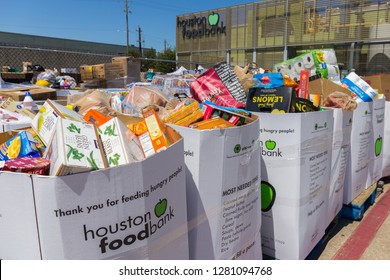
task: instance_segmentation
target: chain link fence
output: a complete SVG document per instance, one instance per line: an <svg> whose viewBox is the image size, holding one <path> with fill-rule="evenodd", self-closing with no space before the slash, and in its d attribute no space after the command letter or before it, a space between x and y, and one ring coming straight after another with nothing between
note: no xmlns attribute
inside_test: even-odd
<svg viewBox="0 0 390 280"><path fill-rule="evenodd" d="M46 69L53 69L55 68L59 71L64 68L75 68L77 71L81 65L91 65L105 63L110 63L113 57L118 55L117 53L107 54L90 53L82 52L59 50L23 47L7 46L0 46L0 65L22 70L22 66L23 62L29 62L43 66Z"/></svg>

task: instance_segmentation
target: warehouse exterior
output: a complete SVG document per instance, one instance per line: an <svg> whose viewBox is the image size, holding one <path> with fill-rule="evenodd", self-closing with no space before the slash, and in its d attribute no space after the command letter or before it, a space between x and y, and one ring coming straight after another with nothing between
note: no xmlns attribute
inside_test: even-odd
<svg viewBox="0 0 390 280"><path fill-rule="evenodd" d="M271 68L274 64L296 56L310 49L327 48L335 49L338 61L346 69L355 69L359 73L363 74L383 72L390 72L390 31L389 10L390 2L376 0L372 1L330 0L278 0L274 1L264 1L176 16L176 40L177 56L179 61L188 62L186 67L194 68L195 63L206 64L212 64L221 61L228 61L232 64L244 65L251 62L257 62L260 67Z"/></svg>
<svg viewBox="0 0 390 280"><path fill-rule="evenodd" d="M27 61L41 65L45 68L50 69L56 68L59 70L62 68L77 68L81 65L91 65L111 62L112 57L126 56L126 46L65 39L14 33L4 32L0 32L0 66L8 66L21 70L23 61ZM130 46L130 50L139 50L134 46Z"/></svg>

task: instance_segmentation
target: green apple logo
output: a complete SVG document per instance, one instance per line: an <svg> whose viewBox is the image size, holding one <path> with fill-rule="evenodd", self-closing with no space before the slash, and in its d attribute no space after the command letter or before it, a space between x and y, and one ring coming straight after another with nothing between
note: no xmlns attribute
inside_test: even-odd
<svg viewBox="0 0 390 280"><path fill-rule="evenodd" d="M375 154L377 158L380 155L382 147L382 137L380 136L376 139L375 144Z"/></svg>
<svg viewBox="0 0 390 280"><path fill-rule="evenodd" d="M365 112L365 115L369 114L368 113L367 109Z"/></svg>
<svg viewBox="0 0 390 280"><path fill-rule="evenodd" d="M212 12L213 13L208 16L208 21L210 26L214 26L218 24L219 18L219 14L214 14L216 13Z"/></svg>
<svg viewBox="0 0 390 280"><path fill-rule="evenodd" d="M167 206L167 199L164 198L164 199L161 200L161 198L159 201L155 206L154 208L155 216L159 218L160 217L165 213Z"/></svg>
<svg viewBox="0 0 390 280"><path fill-rule="evenodd" d="M276 193L275 188L269 183L265 181L261 181L261 209L264 213L265 212L269 211L272 207L275 201Z"/></svg>
<svg viewBox="0 0 390 280"><path fill-rule="evenodd" d="M272 140L267 140L265 143L266 148L269 150L274 150L276 146L276 142Z"/></svg>
<svg viewBox="0 0 390 280"><path fill-rule="evenodd" d="M325 122L324 125L325 129L327 126L327 122Z"/></svg>
<svg viewBox="0 0 390 280"><path fill-rule="evenodd" d="M241 147L240 144L236 144L238 145L235 145L234 150L235 153L239 153L241 151Z"/></svg>
<svg viewBox="0 0 390 280"><path fill-rule="evenodd" d="M318 124L316 123L314 127L316 131L318 128Z"/></svg>

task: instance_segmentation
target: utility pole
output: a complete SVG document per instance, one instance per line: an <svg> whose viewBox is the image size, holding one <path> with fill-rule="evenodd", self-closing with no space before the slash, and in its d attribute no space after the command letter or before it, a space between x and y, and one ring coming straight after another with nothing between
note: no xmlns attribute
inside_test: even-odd
<svg viewBox="0 0 390 280"><path fill-rule="evenodd" d="M127 37L126 44L127 54L126 54L128 57L129 53L129 31L128 16L129 12L128 7L128 0L126 0L125 10L126 16L126 39Z"/></svg>
<svg viewBox="0 0 390 280"><path fill-rule="evenodd" d="M142 44L144 41L142 39L141 33L142 31L140 27L138 25L138 29L136 31L138 32L138 36L139 50L140 56L143 57Z"/></svg>
<svg viewBox="0 0 390 280"><path fill-rule="evenodd" d="M164 53L166 51L167 47L167 43L165 39L164 40Z"/></svg>

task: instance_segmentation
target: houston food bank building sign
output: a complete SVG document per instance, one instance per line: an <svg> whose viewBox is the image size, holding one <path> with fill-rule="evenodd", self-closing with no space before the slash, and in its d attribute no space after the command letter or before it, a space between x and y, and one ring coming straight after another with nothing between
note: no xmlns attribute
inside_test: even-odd
<svg viewBox="0 0 390 280"><path fill-rule="evenodd" d="M191 18L186 19L182 19L178 18L177 21L177 26L181 31L183 39L200 38L221 35L223 34L226 35L226 27L223 21L220 21L220 17L218 13L213 12L207 16L199 17L195 16Z"/></svg>

